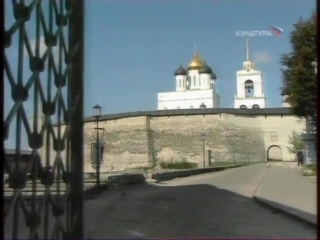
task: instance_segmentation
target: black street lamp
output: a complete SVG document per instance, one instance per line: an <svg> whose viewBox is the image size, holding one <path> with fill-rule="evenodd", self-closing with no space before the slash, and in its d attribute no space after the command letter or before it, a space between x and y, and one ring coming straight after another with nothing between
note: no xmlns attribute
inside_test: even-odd
<svg viewBox="0 0 320 240"><path fill-rule="evenodd" d="M205 163L205 135L203 132L202 136L203 150L203 166L204 168L206 164Z"/></svg>
<svg viewBox="0 0 320 240"><path fill-rule="evenodd" d="M315 74L317 74L317 58L316 60L312 62L312 66L314 69Z"/></svg>
<svg viewBox="0 0 320 240"><path fill-rule="evenodd" d="M93 118L94 116L97 120L101 115L101 108L97 103L93 108Z"/></svg>
<svg viewBox="0 0 320 240"><path fill-rule="evenodd" d="M99 186L100 184L100 146L99 129L99 119L101 115L101 108L97 103L93 108L93 116L96 120L96 185Z"/></svg>

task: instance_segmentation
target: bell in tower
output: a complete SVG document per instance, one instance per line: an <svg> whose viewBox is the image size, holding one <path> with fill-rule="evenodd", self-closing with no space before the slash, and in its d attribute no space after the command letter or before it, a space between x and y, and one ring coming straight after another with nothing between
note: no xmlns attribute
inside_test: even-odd
<svg viewBox="0 0 320 240"><path fill-rule="evenodd" d="M247 80L245 83L245 87L246 97L250 98L253 97L254 91L254 85L252 80Z"/></svg>

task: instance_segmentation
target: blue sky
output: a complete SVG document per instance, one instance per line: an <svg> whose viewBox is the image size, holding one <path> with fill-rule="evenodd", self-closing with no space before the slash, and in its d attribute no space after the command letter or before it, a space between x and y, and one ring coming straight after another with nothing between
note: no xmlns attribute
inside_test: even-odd
<svg viewBox="0 0 320 240"><path fill-rule="evenodd" d="M86 22L86 90L86 111L87 115L91 114L91 107L96 103L102 104L104 113L157 109L157 92L174 90L175 84L173 72L181 63L185 65L189 63L193 55L195 42L201 56L211 65L218 76L218 86L221 97L222 107L233 107L233 99L236 92L236 81L235 74L242 66L242 61L246 58L245 39L234 35L236 30L268 30L268 27L276 26L285 29L280 37L254 37L250 39L251 51L257 66L262 70L265 76L265 84L269 107L280 107L282 99L279 90L282 82L279 62L280 54L290 51L289 38L290 32L293 28L292 24L297 21L300 16L309 17L315 6L315 1L297 0L197 0L142 0L138 1L130 0L98 0L86 2L87 11Z"/></svg>
<svg viewBox="0 0 320 240"><path fill-rule="evenodd" d="M85 82L85 115L89 117L92 113L92 106L97 103L103 107L103 114L134 111L153 110L157 109L157 92L173 91L175 87L174 72L181 63L187 65L192 59L194 52L194 44L196 44L200 55L211 66L218 76L218 87L221 98L222 107L233 107L233 99L236 92L236 82L235 73L242 68L242 63L246 57L246 38L234 36L237 30L266 30L270 27L280 27L285 30L280 37L251 37L250 42L252 55L257 67L263 71L268 107L277 107L281 106L282 99L280 95L281 76L279 60L281 54L290 51L289 36L295 22L301 17L309 17L315 6L315 1L299 0L163 0L89 0L86 3ZM14 46L7 50L7 55L12 65L17 65L17 48ZM11 4L7 3L6 27L12 26L13 21ZM11 94L7 94L6 112L13 104L9 99ZM25 103L27 111L31 113L31 103ZM34 26L29 26L30 30L34 30ZM6 92L11 93L7 85ZM13 40L15 46L18 40ZM34 35L30 34L31 41Z"/></svg>

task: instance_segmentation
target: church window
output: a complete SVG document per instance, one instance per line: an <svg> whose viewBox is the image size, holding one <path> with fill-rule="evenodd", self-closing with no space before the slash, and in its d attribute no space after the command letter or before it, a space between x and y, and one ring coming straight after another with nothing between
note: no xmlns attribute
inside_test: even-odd
<svg viewBox="0 0 320 240"><path fill-rule="evenodd" d="M194 75L193 80L194 80L194 84L192 85L196 86L196 77Z"/></svg>
<svg viewBox="0 0 320 240"><path fill-rule="evenodd" d="M246 80L245 83L245 90L246 98L253 98L254 94L254 85L252 80Z"/></svg>
<svg viewBox="0 0 320 240"><path fill-rule="evenodd" d="M178 109L180 109L179 105L177 108Z"/></svg>
<svg viewBox="0 0 320 240"><path fill-rule="evenodd" d="M190 109L193 109L193 106L190 106Z"/></svg>
<svg viewBox="0 0 320 240"><path fill-rule="evenodd" d="M261 107L257 104L255 104L251 107L254 109L259 109Z"/></svg>
<svg viewBox="0 0 320 240"><path fill-rule="evenodd" d="M242 105L241 104L240 109L247 109L247 106L246 105Z"/></svg>

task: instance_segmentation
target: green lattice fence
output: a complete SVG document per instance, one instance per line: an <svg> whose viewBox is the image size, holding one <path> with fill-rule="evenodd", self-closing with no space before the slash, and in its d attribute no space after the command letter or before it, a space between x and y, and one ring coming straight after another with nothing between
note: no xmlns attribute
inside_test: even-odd
<svg viewBox="0 0 320 240"><path fill-rule="evenodd" d="M84 0L42 0L24 1L5 1L4 66L4 99L5 103L4 122L4 143L6 147L14 149L15 155L13 159L5 159L4 164L8 177L4 188L10 188L12 193L5 196L5 239L81 239L83 235L83 99L83 74L84 64L83 59L84 37ZM31 156L27 161L22 161L22 152L26 147L32 151ZM67 127L53 128L53 124L65 122ZM31 194L26 194L26 188L32 189ZM41 187L42 193L38 194Z"/></svg>

